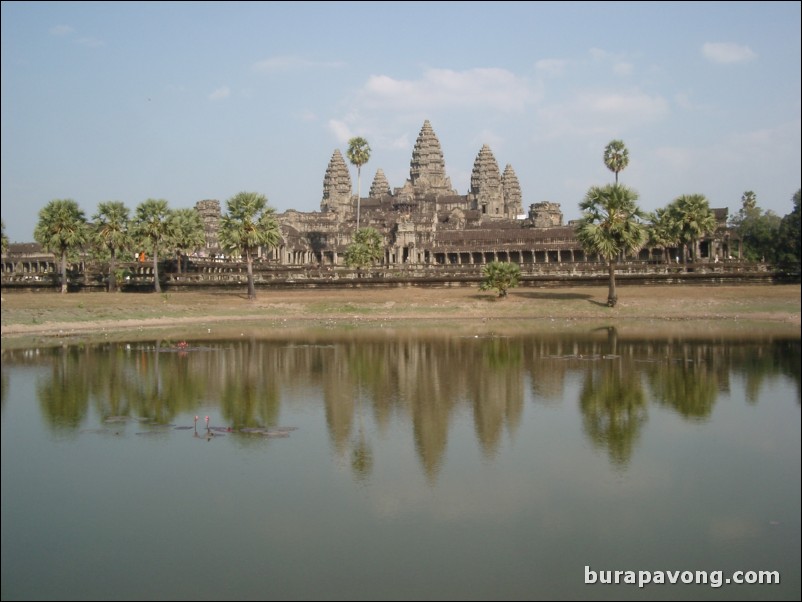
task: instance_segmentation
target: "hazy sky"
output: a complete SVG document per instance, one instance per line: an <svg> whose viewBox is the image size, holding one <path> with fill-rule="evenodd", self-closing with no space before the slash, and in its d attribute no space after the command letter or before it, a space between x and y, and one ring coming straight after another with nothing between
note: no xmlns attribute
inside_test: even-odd
<svg viewBox="0 0 802 602"><path fill-rule="evenodd" d="M566 220L579 217L578 205L589 186L614 180L601 159L605 145L614 138L625 140L631 160L620 180L640 192L640 206L651 211L686 193L704 193L713 206L738 211L743 191L755 190L759 205L782 216L792 211L791 197L800 186L800 55L800 2L631 3L375 2L280 3L236 2L2 2L2 216L10 241L31 241L39 210L53 198L74 198L90 218L100 201L121 200L133 209L147 198L166 198L171 208L190 207L203 198L225 201L241 190L264 193L276 209L319 210L324 172L333 151L358 134L368 139L373 153L361 176L363 194L380 166L394 189L409 176L411 151L424 120L429 119L441 143L452 184L463 195L469 190L471 168L483 143L489 144L501 168L511 163L522 185L524 208L540 200L561 203Z"/></svg>

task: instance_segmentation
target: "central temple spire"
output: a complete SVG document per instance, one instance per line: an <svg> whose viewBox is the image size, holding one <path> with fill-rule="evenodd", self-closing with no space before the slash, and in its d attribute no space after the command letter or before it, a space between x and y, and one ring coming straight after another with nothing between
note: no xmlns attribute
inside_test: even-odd
<svg viewBox="0 0 802 602"><path fill-rule="evenodd" d="M450 180L446 175L443 154L440 143L432 128L430 122L426 119L418 136L412 155L410 167L410 182L416 193L454 194Z"/></svg>

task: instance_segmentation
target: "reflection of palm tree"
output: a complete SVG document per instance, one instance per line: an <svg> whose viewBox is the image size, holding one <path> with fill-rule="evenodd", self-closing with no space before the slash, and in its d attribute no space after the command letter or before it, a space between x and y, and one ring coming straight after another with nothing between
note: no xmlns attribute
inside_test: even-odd
<svg viewBox="0 0 802 602"><path fill-rule="evenodd" d="M658 401L673 408L685 418L702 419L709 417L717 397L718 387L718 382L715 374L706 367L694 362L681 361L682 363L673 363L660 365L650 375L650 384L653 394Z"/></svg>
<svg viewBox="0 0 802 602"><path fill-rule="evenodd" d="M358 480L363 481L369 477L372 471L373 465L373 452L365 434L364 423L361 406L361 392L357 391L357 410L359 426L358 429L358 438L352 449L351 466L355 476Z"/></svg>
<svg viewBox="0 0 802 602"><path fill-rule="evenodd" d="M234 356L233 361L226 363L227 368L221 378L221 411L224 418L235 428L258 426L276 426L278 422L280 399L277 383L270 371L264 369L263 358L260 352L261 344L255 341L247 341L235 346L231 352Z"/></svg>
<svg viewBox="0 0 802 602"><path fill-rule="evenodd" d="M48 378L37 381L36 390L38 399L44 413L52 427L74 429L79 427L88 409L89 395L89 381L85 370L80 369L80 352L72 347L55 351L58 355L52 366L51 374Z"/></svg>
<svg viewBox="0 0 802 602"><path fill-rule="evenodd" d="M580 402L585 430L596 446L607 449L611 461L616 465L625 466L631 457L634 444L638 438L641 426L646 419L645 397L639 374L635 371L624 367L616 360L603 360L601 367L587 373L580 397Z"/></svg>

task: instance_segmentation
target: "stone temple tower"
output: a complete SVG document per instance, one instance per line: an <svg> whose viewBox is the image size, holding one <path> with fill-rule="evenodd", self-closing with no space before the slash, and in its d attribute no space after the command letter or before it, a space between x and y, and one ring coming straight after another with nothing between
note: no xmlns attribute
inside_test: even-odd
<svg viewBox="0 0 802 602"><path fill-rule="evenodd" d="M471 179L471 186L469 197L473 208L481 211L483 215L495 218L506 217L504 203L502 179L498 164L489 146L485 144L481 149L474 163Z"/></svg>
<svg viewBox="0 0 802 602"><path fill-rule="evenodd" d="M372 198L379 198L391 194L390 185L382 169L380 167L376 172L374 179L370 188L369 196Z"/></svg>
<svg viewBox="0 0 802 602"><path fill-rule="evenodd" d="M200 214L204 226L205 240L206 238L205 247L208 253L217 253L220 249L218 235L221 218L221 208L219 200L203 200L197 202L195 206L196 211Z"/></svg>
<svg viewBox="0 0 802 602"><path fill-rule="evenodd" d="M415 194L438 194L451 195L456 193L451 186L450 178L446 176L443 154L440 143L432 128L430 122L426 119L418 136L412 155L410 167L410 182Z"/></svg>
<svg viewBox="0 0 802 602"><path fill-rule="evenodd" d="M326 212L331 211L341 213L348 212L351 208L352 187L350 175L344 159L339 149L336 149L331 158L325 173L323 184L323 197L321 203L321 211Z"/></svg>
<svg viewBox="0 0 802 602"><path fill-rule="evenodd" d="M510 164L507 164L502 177L502 181L504 200L504 210L507 217L513 219L523 214L522 201L522 194L519 181L515 172Z"/></svg>

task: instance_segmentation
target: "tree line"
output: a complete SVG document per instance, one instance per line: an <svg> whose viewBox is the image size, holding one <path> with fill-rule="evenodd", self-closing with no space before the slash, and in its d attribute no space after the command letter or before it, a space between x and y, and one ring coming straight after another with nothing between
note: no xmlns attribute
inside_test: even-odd
<svg viewBox="0 0 802 602"><path fill-rule="evenodd" d="M679 248L684 264L699 257L699 241L716 231L718 223L706 197L701 194L683 194L655 212L646 213L638 205L638 192L619 183L619 174L629 165L629 151L622 140L613 140L604 148L603 163L616 176L613 184L591 187L580 204L582 215L576 226L576 236L587 254L597 256L607 261L609 273L608 305L613 308L617 302L615 271L618 261L648 245L662 249L665 261L670 263L669 248ZM192 209L170 210L164 199L148 199L138 206L133 217L121 201L101 202L91 224L74 200L57 198L40 211L33 238L61 260L61 293L67 292L66 266L68 254L87 248L109 261L108 291L118 290L116 263L121 254L137 249L146 249L152 255L155 292L161 292L158 274L158 259L160 251L175 252L180 274L182 256L205 245L204 227L198 212ZM792 197L793 210L783 218L758 206L755 193L747 190L741 198L742 207L729 223L740 239L745 259L764 261L799 272L800 260L800 193L799 189ZM282 241L279 225L265 196L255 192L241 192L227 201L227 212L222 218L219 238L224 251L246 259L248 278L248 298L256 298L252 263L261 248L273 248ZM360 228L359 185L361 168L370 158L371 148L365 138L351 138L347 155L357 170L357 232L345 255L346 264L359 270L382 259L382 236L372 228ZM506 296L508 289L517 285L520 273L517 265L506 262L493 262L485 266L482 290L496 290L501 298ZM8 241L2 224L2 252L7 253Z"/></svg>
<svg viewBox="0 0 802 602"><path fill-rule="evenodd" d="M618 300L615 276L617 262L647 245L662 249L665 263L670 263L669 248L678 248L685 266L689 260L699 260L699 241L716 231L718 223L706 197L701 194L683 194L664 207L647 214L638 205L638 192L619 183L619 173L629 165L629 152L622 140L612 140L604 149L603 160L606 167L615 174L615 183L591 187L580 204L582 215L576 226L576 235L586 254L598 256L607 262L609 275L608 306L614 307ZM800 190L793 195L794 210L781 219L770 211L763 212L757 205L755 193L747 190L742 197L742 209L730 221L729 225L739 237L746 260L765 261L800 272ZM480 289L497 291L500 297L506 297L508 289L518 285L520 270L516 264L496 261L486 265L483 271L484 279ZM674 260L681 261L678 254Z"/></svg>
<svg viewBox="0 0 802 602"><path fill-rule="evenodd" d="M179 274L182 268L182 259L188 254L204 247L206 242L205 229L199 213L194 209L171 209L165 199L148 199L139 204L132 215L128 207L121 201L101 202L90 222L76 201L69 199L56 199L49 202L40 212L34 235L36 242L59 259L61 292L67 293L67 263L70 256L78 252L89 252L99 259L108 260L108 292L115 292L118 288L119 271L116 264L123 255L137 253L143 260L145 251L152 257L155 292L161 292L159 273L159 257L164 253L175 253ZM254 192L240 192L226 202L227 211L222 217L219 234L220 245L228 254L245 259L248 276L248 297L253 300L256 296L253 278L253 260L258 254L260 248L273 248L281 243L281 233L274 211L264 195ZM3 223L2 246L3 253L7 253L8 241Z"/></svg>
<svg viewBox="0 0 802 602"><path fill-rule="evenodd" d="M586 252L598 255L608 262L609 270L608 306L615 307L617 300L615 269L617 260L638 251L646 245L662 248L666 262L670 261L667 249L679 247L684 265L690 259L697 260L699 255L699 241L716 230L718 223L704 194L683 194L664 207L650 213L643 212L637 204L638 192L619 183L618 175L629 164L629 154L622 140L612 140L605 149L603 159L605 164L615 175L615 184L590 187L580 206L582 216L577 225L576 234ZM743 207L729 224L741 238L747 259L770 261L799 271L800 255L800 190L793 195L794 210L782 219L768 212L763 213L757 206L755 196L751 191L744 193Z"/></svg>

